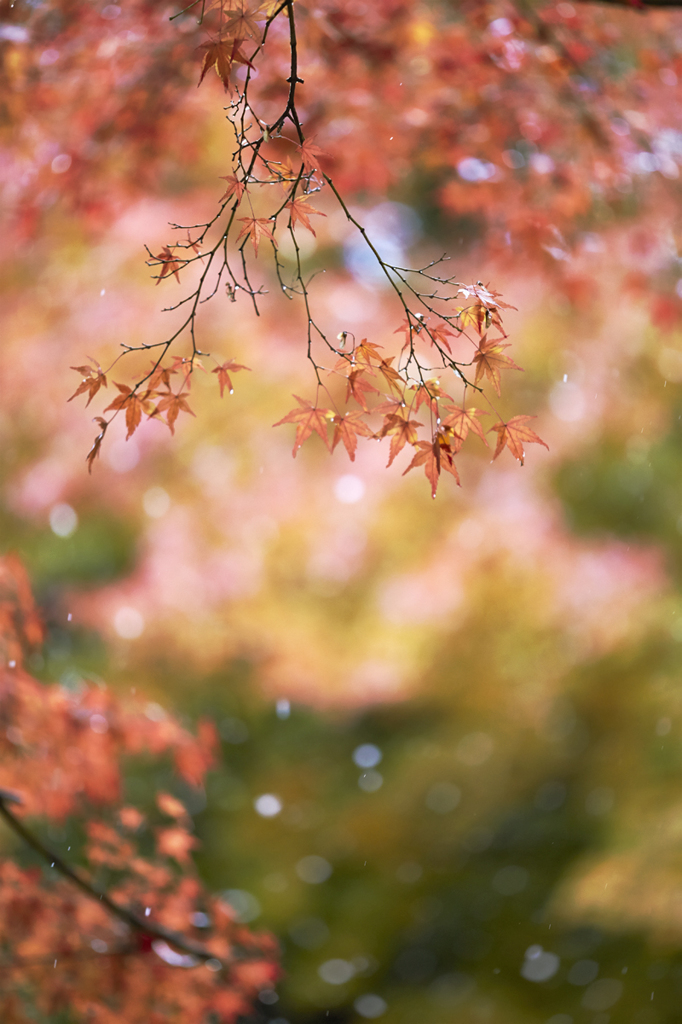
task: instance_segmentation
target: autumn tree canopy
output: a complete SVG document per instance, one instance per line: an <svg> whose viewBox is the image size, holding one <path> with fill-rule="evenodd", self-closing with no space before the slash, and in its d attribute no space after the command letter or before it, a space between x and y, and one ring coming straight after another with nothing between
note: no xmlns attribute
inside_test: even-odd
<svg viewBox="0 0 682 1024"><path fill-rule="evenodd" d="M278 290L300 310L303 348L312 364L317 387L280 421L296 423L294 453L313 431L331 448L343 444L352 460L359 437L392 439L388 464L405 444L414 448L413 466L423 466L434 494L442 467L458 478L454 459L477 415L494 415L477 434L497 433L496 457L505 446L522 462L525 444L539 439L527 425L529 410L502 415L481 384L500 394L500 370L513 367L500 314L504 308L492 285L460 283L445 256L413 268L391 265L347 205L353 195L399 189L420 195L502 262L529 256L547 267L570 296L589 286L570 273L571 253L592 243L589 226L631 216L675 219L678 143L676 101L678 51L664 14L587 5L474 4L457 7L393 2L374 4L220 3L173 10L142 4L131 7L78 5L10 9L3 27L6 131L12 135L7 183L12 231L34 232L44 211L57 204L97 226L136 189L149 187L170 157L191 82L205 83L227 106L225 189L204 224L177 225L147 252L157 282L170 291L171 333L122 346L120 359L103 369L96 360L76 367L89 403L111 381L119 394L103 408L88 464L98 456L111 416L123 415L130 437L145 415L164 420L173 432L180 413L189 413L189 376L199 366L216 374L221 395L242 365L212 361L201 349L201 306L219 293L258 306L266 299L261 267L270 258ZM325 323L316 311L314 283L298 242L336 203L364 241L395 298L395 325L380 339L350 337L342 322ZM657 296L659 316L676 316L678 297ZM282 263L278 254L283 236L297 253L293 268ZM647 275L628 273L626 286L644 289ZM428 423L418 420L421 405L428 409ZM656 283L667 273L658 260ZM177 281L187 290L176 300Z"/></svg>
<svg viewBox="0 0 682 1024"><path fill-rule="evenodd" d="M194 373L206 370L225 403L249 370L247 346L220 359L203 350L203 303L249 304L255 317L275 301L298 326L301 355L311 362L310 389L278 414L276 426L292 433L293 456L313 434L331 451L342 447L353 461L360 441L385 440L388 465L410 453L404 472L423 468L433 497L443 471L459 482L456 458L465 442L525 461L527 444L546 445L530 424L535 409L500 406L506 382L518 373L504 319L516 300L479 276L478 266L522 264L545 276L568 303L590 303L599 287L579 259L600 250L602 229L621 232L624 257L613 269L620 295L641 296L659 327L675 326L682 312L679 288L682 26L672 4L509 3L427 4L396 0L377 2L192 3L182 10L152 3L16 3L2 5L0 26L3 229L9 261L16 245L39 246L42 233L69 219L92 238L104 239L110 222L142 194L179 191L199 157L205 113L194 98L199 86L225 114L223 170L203 223L158 225L155 238L140 238L154 287L168 309L168 332L120 342L120 355L101 364L96 339L77 365L72 400L95 412L98 430L87 460L93 470L115 416L130 439L145 419L158 420L174 432L193 411L190 389ZM127 757L172 758L179 775L198 787L212 763L215 730L205 721L197 737L153 703L127 706L96 685L72 696L36 682L26 668L26 650L40 641L40 626L23 569L7 559L0 570L4 726L0 813L40 866L21 867L8 858L0 868L0 927L7 956L1 999L6 1020L48 1019L68 1004L78 1020L236 1020L279 978L274 941L240 926L229 906L204 890L191 863L196 841L184 805L162 790L146 813L122 801L121 778ZM369 258L354 275L355 288L384 288L393 308L381 334L357 336L316 304L317 271L302 239L323 236L333 272L342 274L327 225L337 213ZM364 212L388 196L418 208L440 248L413 264L367 227ZM53 853L34 824L63 822L69 815L82 823L82 841L73 864Z"/></svg>

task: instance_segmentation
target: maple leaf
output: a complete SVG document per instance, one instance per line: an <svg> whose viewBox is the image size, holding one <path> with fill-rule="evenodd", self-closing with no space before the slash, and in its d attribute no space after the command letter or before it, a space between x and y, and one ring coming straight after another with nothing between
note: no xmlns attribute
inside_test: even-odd
<svg viewBox="0 0 682 1024"><path fill-rule="evenodd" d="M186 386L188 390L191 388L191 376L195 369L200 369L204 372L206 372L204 367L200 360L195 356L192 358L182 357L177 355L173 357L173 365L171 369L171 373L182 372L184 379L183 387Z"/></svg>
<svg viewBox="0 0 682 1024"><path fill-rule="evenodd" d="M296 423L296 435L292 453L295 458L303 442L315 431L323 440L327 448L331 451L327 431L327 425L328 419L333 419L333 412L329 409L315 406L310 402L293 395L301 408L292 410L272 426L278 426L288 422Z"/></svg>
<svg viewBox="0 0 682 1024"><path fill-rule="evenodd" d="M86 391L88 392L88 400L86 404L86 408L102 386L107 387L107 380L99 365L95 364L96 368L86 365L78 367L73 366L69 367L81 375L83 379L75 392L68 400L68 402Z"/></svg>
<svg viewBox="0 0 682 1024"><path fill-rule="evenodd" d="M316 233L311 224L309 218L310 215L320 215L326 217L326 214L312 207L305 206L311 196L308 195L302 195L287 203L287 208L290 212L290 219L291 227L294 231L297 223L300 223L316 237Z"/></svg>
<svg viewBox="0 0 682 1024"><path fill-rule="evenodd" d="M448 407L448 415L442 421L442 427L450 427L460 442L459 448L466 439L470 429L479 436L487 446L488 443L482 425L476 417L489 414L485 411L479 410L474 407L467 409L459 407Z"/></svg>
<svg viewBox="0 0 682 1024"><path fill-rule="evenodd" d="M317 168L319 164L319 157L328 155L324 151L311 140L306 139L299 147L300 152L304 169L308 173L313 173Z"/></svg>
<svg viewBox="0 0 682 1024"><path fill-rule="evenodd" d="M157 807L166 815L180 820L188 818L187 810L184 805L175 797L165 792L157 793L156 799Z"/></svg>
<svg viewBox="0 0 682 1024"><path fill-rule="evenodd" d="M159 366L154 369L155 364L152 360L153 371L146 384L151 392L157 389L161 383L170 390L170 376L178 372L176 366L170 367Z"/></svg>
<svg viewBox="0 0 682 1024"><path fill-rule="evenodd" d="M285 193L289 191L288 187L290 183L298 180L298 170L294 167L293 162L291 157L287 155L278 165L276 169L270 173L269 180L280 183Z"/></svg>
<svg viewBox="0 0 682 1024"><path fill-rule="evenodd" d="M456 337L456 333L451 330L447 324L443 323L427 329L433 345L442 345L447 348L448 352L453 353L447 337Z"/></svg>
<svg viewBox="0 0 682 1024"><path fill-rule="evenodd" d="M144 815L136 808L132 806L124 806L119 809L118 816L121 823L124 828L133 832L138 830L144 821Z"/></svg>
<svg viewBox="0 0 682 1024"><path fill-rule="evenodd" d="M180 393L174 393L170 391L162 397L152 414L161 414L166 411L166 421L173 435L174 433L174 426L178 416L181 411L188 413L193 416L195 415L188 405L185 397Z"/></svg>
<svg viewBox="0 0 682 1024"><path fill-rule="evenodd" d="M397 412L388 414L378 437L384 437L392 434L387 468L391 465L395 458L407 443L413 444L417 443L417 428L424 425L418 421L412 420Z"/></svg>
<svg viewBox="0 0 682 1024"><path fill-rule="evenodd" d="M369 412L364 393L374 393L379 394L378 390L366 380L363 379L366 372L365 368L356 368L351 371L347 378L347 388L345 401L348 402L351 395L360 404L365 412Z"/></svg>
<svg viewBox="0 0 682 1024"><path fill-rule="evenodd" d="M496 431L498 435L497 445L493 458L493 462L507 445L513 455L523 466L525 456L524 443L539 443L549 450L549 446L531 429L524 424L535 417L526 415L520 415L512 418L507 422L500 422L494 425L489 429Z"/></svg>
<svg viewBox="0 0 682 1024"><path fill-rule="evenodd" d="M432 498L435 498L441 470L445 470L455 477L457 483L460 487L460 479L452 455L452 450L442 434L437 434L431 442L419 441L413 446L418 449L411 463L403 473L403 477L412 469L423 465L425 474L431 485Z"/></svg>
<svg viewBox="0 0 682 1024"><path fill-rule="evenodd" d="M438 406L437 402L439 398L448 397L442 390L438 381L431 379L422 384L417 387L416 398L416 410L418 411L422 404L426 404L433 412L438 413Z"/></svg>
<svg viewBox="0 0 682 1024"><path fill-rule="evenodd" d="M405 318L399 327L393 332L394 334L403 333L405 336L405 341L403 345L403 350L408 347L415 335L419 335L426 324L426 318L420 313L410 313L410 317Z"/></svg>
<svg viewBox="0 0 682 1024"><path fill-rule="evenodd" d="M218 77L222 80L225 90L229 89L229 77L233 63L239 63L254 68L254 66L241 51L241 38L227 39L220 38L201 45L206 51L198 85L200 85L210 68L214 66Z"/></svg>
<svg viewBox="0 0 682 1024"><path fill-rule="evenodd" d="M359 410L347 411L342 417L335 416L332 421L335 427L331 450L334 451L339 442L342 441L347 451L351 461L355 461L355 454L357 447L357 436L374 437L373 433L369 427L362 419L363 412Z"/></svg>
<svg viewBox="0 0 682 1024"><path fill-rule="evenodd" d="M379 363L381 360L380 350L384 347L369 342L365 337L351 355L354 362L363 362L369 370L372 366L371 359L375 359Z"/></svg>
<svg viewBox="0 0 682 1024"><path fill-rule="evenodd" d="M476 364L475 384L484 375L491 381L498 396L500 395L500 370L507 368L521 370L510 358L502 354L504 349L509 348L509 344L501 343L499 339L489 339L484 335L479 344L472 361Z"/></svg>
<svg viewBox="0 0 682 1024"><path fill-rule="evenodd" d="M473 326L480 332L485 324L486 329L491 325L490 312L487 307L479 303L477 303L471 306L460 308L457 315L461 326L464 330L468 326Z"/></svg>
<svg viewBox="0 0 682 1024"><path fill-rule="evenodd" d="M276 248L277 244L271 229L274 225L270 219L253 217L251 218L239 218L244 224L243 229L237 237L237 241L243 237L250 237L253 244L256 257L261 237L265 237L273 242Z"/></svg>
<svg viewBox="0 0 682 1024"><path fill-rule="evenodd" d="M190 861L190 851L200 845L198 839L190 834L183 828L179 826L158 830L156 843L159 854L174 858L179 864L184 865Z"/></svg>
<svg viewBox="0 0 682 1024"><path fill-rule="evenodd" d="M86 457L86 461L88 466L88 472L92 473L92 466L95 460L99 457L101 446L103 440L109 423L101 417L96 417L96 421L102 429L95 439L91 448Z"/></svg>
<svg viewBox="0 0 682 1024"><path fill-rule="evenodd" d="M125 409L127 432L126 439L129 439L140 424L142 412L147 410L149 391L140 396L136 395L129 386L114 382L120 393L109 406L105 408L104 413L111 410L118 411Z"/></svg>
<svg viewBox="0 0 682 1024"><path fill-rule="evenodd" d="M229 372L237 372L243 370L250 371L250 368L241 364L237 364L234 360L230 359L212 370L211 372L218 375L218 380L220 388L220 395L223 397L225 387L227 387L231 395L234 392Z"/></svg>
<svg viewBox="0 0 682 1024"><path fill-rule="evenodd" d="M419 333L421 329L421 324L416 325L406 318L401 324L393 333L396 334L403 333L406 337L405 345L407 345L414 333Z"/></svg>
<svg viewBox="0 0 682 1024"><path fill-rule="evenodd" d="M218 201L222 202L228 199L235 194L238 204L246 190L246 183L238 178L233 174L230 175L220 176L220 180L224 180L227 184L225 192Z"/></svg>
<svg viewBox="0 0 682 1024"><path fill-rule="evenodd" d="M179 284L180 282L178 271L185 265L186 261L175 256L169 247L166 245L160 254L153 256L153 259L160 261L162 264L161 271L157 279L157 286L164 277L170 274L174 274Z"/></svg>
<svg viewBox="0 0 682 1024"><path fill-rule="evenodd" d="M394 388L401 393L405 385L405 381L397 370L391 365L395 357L390 357L386 360L381 360L378 366L378 370L382 375L389 386Z"/></svg>
<svg viewBox="0 0 682 1024"><path fill-rule="evenodd" d="M260 36L261 32L256 22L265 20L265 14L261 12L264 5L259 3L255 5L241 5L229 16L225 26L225 32L235 36L242 42L248 37L256 39Z"/></svg>

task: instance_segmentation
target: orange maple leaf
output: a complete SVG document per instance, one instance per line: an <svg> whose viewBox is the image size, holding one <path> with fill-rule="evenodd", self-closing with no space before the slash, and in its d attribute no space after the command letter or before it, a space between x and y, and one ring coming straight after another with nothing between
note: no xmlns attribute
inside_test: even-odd
<svg viewBox="0 0 682 1024"><path fill-rule="evenodd" d="M287 208L290 212L290 219L291 227L294 231L297 223L300 223L316 237L316 233L311 224L309 218L310 215L320 215L326 218L326 214L312 207L305 206L311 196L308 195L302 195L287 203Z"/></svg>
<svg viewBox="0 0 682 1024"><path fill-rule="evenodd" d="M303 443L314 431L323 439L327 448L331 451L327 430L327 421L334 418L331 409L314 406L311 402L294 395L301 408L292 410L272 426L278 426L288 422L296 423L296 435L292 453L294 458Z"/></svg>
<svg viewBox="0 0 682 1024"><path fill-rule="evenodd" d="M442 427L450 427L459 441L458 450L466 439L470 430L477 434L487 446L488 444L482 425L476 417L489 414L485 411L479 410L474 407L467 409L459 407L449 407L449 415L442 420Z"/></svg>
<svg viewBox="0 0 682 1024"><path fill-rule="evenodd" d="M261 31L256 22L265 20L265 14L261 11L265 4L259 3L255 5L238 7L229 17L225 25L225 31L233 35L242 41L249 37L255 39L259 38Z"/></svg>
<svg viewBox="0 0 682 1024"><path fill-rule="evenodd" d="M86 391L88 392L88 400L86 404L86 408L102 386L107 387L107 378L97 363L95 368L86 365L77 367L74 366L70 367L81 375L83 379L80 385L74 393L68 400L68 403L74 398Z"/></svg>
<svg viewBox="0 0 682 1024"><path fill-rule="evenodd" d="M230 175L220 176L220 180L224 180L227 184L225 192L218 202L222 202L228 199L235 194L238 204L246 190L246 183L238 178L233 174Z"/></svg>
<svg viewBox="0 0 682 1024"><path fill-rule="evenodd" d="M114 382L120 393L109 406L105 408L104 412L112 410L117 411L125 409L125 413L127 432L126 439L129 439L140 424L142 412L147 411L149 392L145 392L140 396L136 395L129 386Z"/></svg>
<svg viewBox="0 0 682 1024"><path fill-rule="evenodd" d="M381 360L378 366L379 371L383 376L389 387L394 387L397 391L401 392L405 385L405 381L397 370L391 365L395 357L390 357L386 360Z"/></svg>
<svg viewBox="0 0 682 1024"><path fill-rule="evenodd" d="M447 348L448 352L453 353L447 337L456 337L455 333L444 322L433 327L426 328L433 345L442 345Z"/></svg>
<svg viewBox="0 0 682 1024"><path fill-rule="evenodd" d="M253 68L254 66L241 51L241 39L237 38L231 39L220 38L201 45L206 51L203 62L201 74L198 85L200 85L210 68L214 66L218 76L222 80L225 90L229 89L229 79L231 68L234 63L239 63Z"/></svg>
<svg viewBox="0 0 682 1024"><path fill-rule="evenodd" d="M500 395L500 370L507 368L521 370L510 358L502 354L504 349L509 348L509 344L501 343L500 339L488 339L486 334L481 339L473 358L473 361L476 365L475 384L484 375L491 381L498 396Z"/></svg>
<svg viewBox="0 0 682 1024"><path fill-rule="evenodd" d="M384 437L392 434L387 468L391 465L395 458L407 443L413 444L417 443L417 428L424 425L417 421L412 420L399 413L388 413L378 437Z"/></svg>
<svg viewBox="0 0 682 1024"><path fill-rule="evenodd" d="M223 397L225 387L227 387L230 394L234 393L231 379L229 375L229 371L236 372L243 370L251 371L249 367L241 364L237 364L234 360L230 359L212 370L211 372L218 375L218 380L220 388L220 395Z"/></svg>
<svg viewBox="0 0 682 1024"><path fill-rule="evenodd" d="M303 165L306 172L313 173L317 168L319 164L319 157L328 155L320 147L315 144L313 140L305 140L299 147Z"/></svg>
<svg viewBox="0 0 682 1024"><path fill-rule="evenodd" d="M347 451L351 461L355 461L355 454L357 447L357 436L374 437L373 433L369 427L362 419L363 412L359 410L347 411L342 417L335 416L332 421L335 428L331 449L333 452L340 441L342 441Z"/></svg>
<svg viewBox="0 0 682 1024"><path fill-rule="evenodd" d="M250 237L257 257L258 252L258 248L261 237L265 237L272 241L276 248L277 244L271 229L274 225L271 219L250 217L252 218L239 218L244 224L243 229L237 237L237 241L243 237Z"/></svg>
<svg viewBox="0 0 682 1024"><path fill-rule="evenodd" d="M351 395L360 404L365 412L369 411L366 401L364 393L374 393L379 394L378 390L366 380L363 380L366 369L362 368L356 368L351 371L347 378L347 388L345 401L348 402Z"/></svg>
<svg viewBox="0 0 682 1024"><path fill-rule="evenodd" d="M431 485L432 498L435 498L441 470L445 470L455 477L458 486L460 486L460 479L452 455L452 450L441 434L437 434L432 442L418 441L415 445L418 450L410 464L404 472L403 476L413 468L423 465L425 473Z"/></svg>
<svg viewBox="0 0 682 1024"><path fill-rule="evenodd" d="M369 342L365 337L350 355L351 363L363 363L368 370L372 370L372 359L376 359L377 363L381 361L380 350L384 347ZM344 360L350 357L343 356Z"/></svg>
<svg viewBox="0 0 682 1024"><path fill-rule="evenodd" d="M147 385L150 391L155 391L162 383L166 388L170 389L170 376L178 372L176 366L170 367L159 366L155 368L155 364L152 360L152 372L147 382Z"/></svg>
<svg viewBox="0 0 682 1024"><path fill-rule="evenodd" d="M190 834L183 828L179 826L175 826L166 829L158 830L156 843L159 854L172 857L179 863L183 865L188 863L190 851L200 845L198 839Z"/></svg>
<svg viewBox="0 0 682 1024"><path fill-rule="evenodd" d="M101 429L100 433L96 437L91 448L86 457L86 461L88 465L88 472L92 473L92 466L94 462L99 456L102 442L104 438L106 430L108 426L108 422L101 417L96 417L95 419Z"/></svg>
<svg viewBox="0 0 682 1024"><path fill-rule="evenodd" d="M162 812L168 816L181 820L188 817L187 811L184 805L175 797L165 792L157 793L156 800L157 805Z"/></svg>
<svg viewBox="0 0 682 1024"><path fill-rule="evenodd" d="M195 369L200 369L204 372L206 372L201 360L196 356L191 358L175 355L173 358L173 365L170 372L173 373L180 371L183 375L184 379L183 387L191 388L191 376Z"/></svg>
<svg viewBox="0 0 682 1024"><path fill-rule="evenodd" d="M144 821L144 815L135 807L128 805L120 808L118 814L119 819L123 827L134 832L141 826Z"/></svg>
<svg viewBox="0 0 682 1024"><path fill-rule="evenodd" d="M438 381L432 379L426 381L418 386L416 394L416 410L418 411L422 404L426 404L433 412L438 413L438 399L445 397L449 397L442 390Z"/></svg>
<svg viewBox="0 0 682 1024"><path fill-rule="evenodd" d="M170 391L162 397L154 411L150 415L166 412L166 422L170 429L172 434L174 434L174 425L181 410L195 417L194 413L187 404L186 398L180 393L174 393Z"/></svg>
<svg viewBox="0 0 682 1024"><path fill-rule="evenodd" d="M160 254L153 256L153 259L160 261L162 264L161 271L157 279L157 286L166 275L174 274L179 284L180 282L178 271L185 265L186 261L175 256L169 247L165 246Z"/></svg>
<svg viewBox="0 0 682 1024"><path fill-rule="evenodd" d="M531 429L524 425L527 421L536 417L525 415L514 416L507 423L501 422L493 425L490 429L496 431L498 435L497 445L493 458L493 462L507 445L513 455L523 466L525 456L524 443L539 443L549 450L549 446Z"/></svg>

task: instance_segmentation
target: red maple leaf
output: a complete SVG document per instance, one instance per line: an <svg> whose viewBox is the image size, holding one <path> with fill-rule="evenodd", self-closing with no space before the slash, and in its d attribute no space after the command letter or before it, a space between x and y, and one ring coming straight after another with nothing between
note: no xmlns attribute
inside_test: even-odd
<svg viewBox="0 0 682 1024"><path fill-rule="evenodd" d="M162 397L154 411L149 415L159 415L166 411L166 422L170 429L172 434L174 434L174 426L178 416L181 411L196 416L190 408L185 397L180 393L174 393L170 391Z"/></svg>
<svg viewBox="0 0 682 1024"><path fill-rule="evenodd" d="M225 192L218 202L225 201L235 194L238 203L240 202L243 195L246 190L246 186L245 182L239 179L233 174L219 177L223 180L227 183Z"/></svg>
<svg viewBox="0 0 682 1024"><path fill-rule="evenodd" d="M449 415L442 420L442 427L450 427L459 441L458 450L466 439L470 430L477 434L487 446L488 443L484 433L482 425L476 417L489 414L485 411L479 410L474 407L467 409L459 407L450 407L448 411Z"/></svg>
<svg viewBox="0 0 682 1024"><path fill-rule="evenodd" d="M220 388L220 395L223 397L225 387L227 387L231 395L234 392L229 372L237 372L243 370L250 371L250 368L241 364L237 364L234 360L230 359L215 368L211 372L217 375Z"/></svg>
<svg viewBox="0 0 682 1024"><path fill-rule="evenodd" d="M387 468L391 465L395 458L407 443L413 444L417 443L417 428L424 425L417 421L412 420L399 413L388 413L378 437L392 435Z"/></svg>
<svg viewBox="0 0 682 1024"><path fill-rule="evenodd" d="M94 367L86 365L77 367L73 366L71 368L80 374L83 378L81 383L75 392L68 400L69 403L74 398L87 391L88 393L88 400L86 404L86 408L102 386L107 387L107 380L105 375L97 363Z"/></svg>
<svg viewBox="0 0 682 1024"><path fill-rule="evenodd" d="M101 428L100 432L96 437L91 448L86 457L86 461L88 466L88 472L92 473L92 466L94 462L99 456L102 442L104 438L106 430L108 426L108 422L101 417L96 417L95 420Z"/></svg>
<svg viewBox="0 0 682 1024"><path fill-rule="evenodd" d="M374 436L368 425L362 420L363 412L359 410L348 411L341 417L335 416L332 421L335 427L331 450L333 451L341 440L347 451L351 461L355 461L355 454L357 447L357 436L370 437Z"/></svg>
<svg viewBox="0 0 682 1024"><path fill-rule="evenodd" d="M448 443L441 434L437 434L432 442L418 441L414 447L418 449L411 463L404 472L403 476L412 469L423 465L425 473L431 485L432 498L435 498L441 470L445 470L455 477L458 486L460 486L460 479L452 455L452 451Z"/></svg>
<svg viewBox="0 0 682 1024"><path fill-rule="evenodd" d="M489 429L496 431L498 435L497 445L493 458L493 462L506 446L523 466L525 456L524 443L539 443L549 450L549 446L531 429L524 425L527 421L536 417L525 415L520 415L514 417L507 422L500 422L494 425Z"/></svg>
<svg viewBox="0 0 682 1024"><path fill-rule="evenodd" d="M347 377L347 388L345 401L348 402L351 395L360 404L365 412L369 411L366 401L364 393L374 393L379 394L378 390L366 380L363 378L367 370L363 368L354 368Z"/></svg>
<svg viewBox="0 0 682 1024"><path fill-rule="evenodd" d="M422 404L426 404L434 413L438 414L438 399L445 397L450 397L443 392L438 381L434 380L428 380L421 384L417 387L416 396L416 411L418 411Z"/></svg>
<svg viewBox="0 0 682 1024"><path fill-rule="evenodd" d="M114 382L120 393L109 406L105 408L104 412L112 410L117 411L125 409L125 413L127 432L126 439L129 439L140 424L143 411L148 411L149 401L149 391L145 392L141 395L136 395L129 386Z"/></svg>
<svg viewBox="0 0 682 1024"><path fill-rule="evenodd" d="M382 359L378 365L378 369L389 386L394 388L401 393L405 385L405 381L397 370L391 365L395 357L390 357L386 360Z"/></svg>
<svg viewBox="0 0 682 1024"><path fill-rule="evenodd" d="M160 254L155 255L153 258L161 262L162 266L161 271L157 279L157 286L166 275L174 274L179 284L180 282L178 271L188 262L183 259L176 257L168 246L165 246Z"/></svg>
<svg viewBox="0 0 682 1024"><path fill-rule="evenodd" d="M320 215L326 218L326 214L312 207L305 206L311 196L307 195L302 195L287 203L287 208L290 212L291 228L295 229L297 223L300 223L316 237L316 233L311 224L309 218L310 215Z"/></svg>
<svg viewBox="0 0 682 1024"><path fill-rule="evenodd" d="M304 169L308 173L313 173L319 165L319 157L328 155L320 147L315 144L313 140L305 140L299 147Z"/></svg>
<svg viewBox="0 0 682 1024"><path fill-rule="evenodd" d="M507 368L521 370L510 358L502 354L504 349L510 347L508 343L503 343L498 339L488 339L486 334L481 340L474 355L473 360L476 366L475 383L478 383L479 379L485 375L492 383L499 397L500 394L500 370Z"/></svg>
<svg viewBox="0 0 682 1024"><path fill-rule="evenodd" d="M200 85L208 71L211 67L215 67L216 72L221 79L226 92L229 88L229 79L231 68L234 63L244 64L253 69L254 66L241 51L241 39L237 38L231 39L224 39L220 38L201 45L206 51L198 85Z"/></svg>
<svg viewBox="0 0 682 1024"><path fill-rule="evenodd" d="M448 337L456 337L455 332L452 331L447 324L442 323L426 329L431 339L432 344L445 346L450 354L452 352Z"/></svg>
<svg viewBox="0 0 682 1024"><path fill-rule="evenodd" d="M158 830L156 844L159 854L174 858L179 863L183 865L189 863L191 850L200 845L198 839L190 834L183 828L179 826Z"/></svg>
<svg viewBox="0 0 682 1024"><path fill-rule="evenodd" d="M258 253L258 248L261 238L265 237L273 242L276 248L276 242L271 228L275 226L270 219L250 217L252 218L239 218L244 224L243 229L237 237L237 241L243 237L250 238L253 244L256 256Z"/></svg>
<svg viewBox="0 0 682 1024"><path fill-rule="evenodd" d="M278 426L288 422L296 423L296 435L292 453L294 458L302 444L314 431L321 437L327 448L331 451L327 430L328 420L333 419L334 415L330 409L316 407L309 401L293 395L301 408L292 410L272 426Z"/></svg>

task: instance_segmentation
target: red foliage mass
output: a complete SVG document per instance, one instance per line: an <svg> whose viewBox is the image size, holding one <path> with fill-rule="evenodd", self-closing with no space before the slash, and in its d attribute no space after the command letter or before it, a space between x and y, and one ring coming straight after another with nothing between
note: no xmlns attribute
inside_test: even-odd
<svg viewBox="0 0 682 1024"><path fill-rule="evenodd" d="M0 558L0 801L20 830L33 816L57 822L72 814L84 819L87 842L76 874L82 885L60 874L61 860L51 867L23 869L11 859L0 860L0 1015L4 1021L35 1021L35 1011L51 1015L68 1006L76 1021L195 1024L210 1014L227 1023L248 1012L257 993L275 983L279 975L274 938L254 934L236 922L232 908L204 890L188 854L198 843L185 807L169 793L159 794L160 825L152 829L139 809L121 805L121 759L139 752L172 756L179 774L192 785L200 785L215 756L216 738L211 723L201 723L196 738L169 715L147 715L141 707L126 707L106 690L92 686L77 695L33 679L23 666L24 653L42 639L41 625L24 570L15 558ZM93 880L110 879L103 903ZM197 912L211 925L198 931L192 923ZM140 845L156 851L142 855Z"/></svg>

